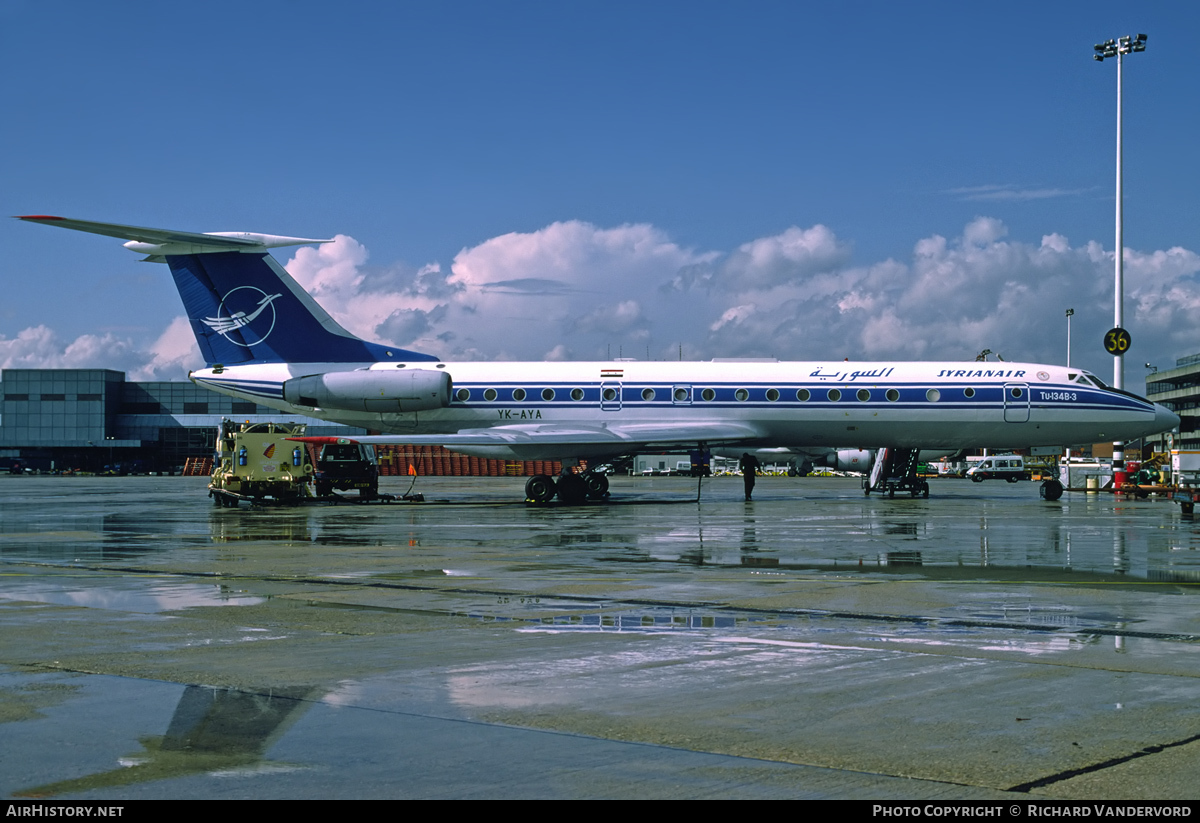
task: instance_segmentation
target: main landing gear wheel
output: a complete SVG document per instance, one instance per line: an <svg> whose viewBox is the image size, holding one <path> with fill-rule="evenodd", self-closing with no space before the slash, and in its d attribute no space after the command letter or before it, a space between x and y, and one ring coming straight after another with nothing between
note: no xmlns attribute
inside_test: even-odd
<svg viewBox="0 0 1200 823"><path fill-rule="evenodd" d="M1061 482L1054 479L1047 479L1041 484L1040 491L1040 496L1047 501L1055 501L1061 498L1064 490Z"/></svg>
<svg viewBox="0 0 1200 823"><path fill-rule="evenodd" d="M562 504L571 506L583 504L588 497L589 489L588 484L583 476L575 474L567 474L559 478L557 486L559 499Z"/></svg>
<svg viewBox="0 0 1200 823"><path fill-rule="evenodd" d="M601 499L608 495L609 481L606 475L593 472L588 472L583 475L583 479L586 485L587 491L587 497L591 499Z"/></svg>
<svg viewBox="0 0 1200 823"><path fill-rule="evenodd" d="M554 497L558 491L554 480L546 475L536 475L529 478L525 487L526 502L542 505L549 503Z"/></svg>

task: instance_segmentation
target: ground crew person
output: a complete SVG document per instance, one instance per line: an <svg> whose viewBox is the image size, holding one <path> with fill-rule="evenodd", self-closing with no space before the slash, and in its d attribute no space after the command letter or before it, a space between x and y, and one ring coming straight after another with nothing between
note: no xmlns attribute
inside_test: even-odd
<svg viewBox="0 0 1200 823"><path fill-rule="evenodd" d="M759 471L761 467L759 460L748 452L743 454L739 462L739 468L742 472L745 491L745 499L749 502L752 498L752 494L756 479L756 475Z"/></svg>

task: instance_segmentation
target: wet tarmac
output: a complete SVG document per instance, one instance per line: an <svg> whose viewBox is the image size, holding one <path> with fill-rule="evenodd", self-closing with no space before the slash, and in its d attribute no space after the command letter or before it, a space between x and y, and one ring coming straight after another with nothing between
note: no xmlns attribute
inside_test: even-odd
<svg viewBox="0 0 1200 823"><path fill-rule="evenodd" d="M1200 767L1200 521L1185 520L1172 502L1069 493L1053 504L1038 499L1037 485L934 480L930 499L864 497L856 479L763 478L747 504L738 477L707 480L697 505L695 480L615 477L612 503L574 508L525 508L522 478L420 478L428 503L225 509L211 506L202 478L2 478L0 494L0 792L9 797L113 798L432 797L771 797L899 799L1193 799Z"/></svg>

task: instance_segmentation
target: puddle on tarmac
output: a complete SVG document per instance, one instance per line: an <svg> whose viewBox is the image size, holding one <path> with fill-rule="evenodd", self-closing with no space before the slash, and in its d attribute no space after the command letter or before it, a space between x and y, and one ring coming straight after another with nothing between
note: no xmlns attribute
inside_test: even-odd
<svg viewBox="0 0 1200 823"><path fill-rule="evenodd" d="M279 689L257 693L188 685L183 692L164 735L140 737L141 750L116 758L115 768L72 779L24 788L14 792L14 797L50 797L205 773L223 777L250 776L257 774L299 770L302 766L265 761L265 753L307 710L321 691L310 687Z"/></svg>
<svg viewBox="0 0 1200 823"><path fill-rule="evenodd" d="M172 583L124 588L88 585L76 587L44 579L36 584L6 586L0 593L0 599L49 603L57 605L140 613L155 613L201 606L243 606L261 604L266 598L252 595L225 585L213 584Z"/></svg>

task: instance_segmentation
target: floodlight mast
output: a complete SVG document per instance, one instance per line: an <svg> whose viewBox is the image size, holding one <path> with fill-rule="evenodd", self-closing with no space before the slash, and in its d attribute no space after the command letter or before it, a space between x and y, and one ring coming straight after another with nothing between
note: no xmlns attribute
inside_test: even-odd
<svg viewBox="0 0 1200 823"><path fill-rule="evenodd" d="M1065 312L1067 330L1066 366L1070 368L1071 352L1071 318L1074 313L1074 308L1068 308Z"/></svg>
<svg viewBox="0 0 1200 823"><path fill-rule="evenodd" d="M1122 161L1122 67L1124 55L1145 50L1147 34L1125 35L1115 40L1111 39L1094 46L1093 58L1099 62L1112 57L1117 57L1117 118L1115 224L1115 291L1114 328L1123 329L1123 194ZM1119 350L1114 353L1114 369L1113 386L1118 389L1124 390L1123 352ZM1124 473L1124 451L1122 442L1113 442L1113 468L1115 485L1117 472Z"/></svg>

